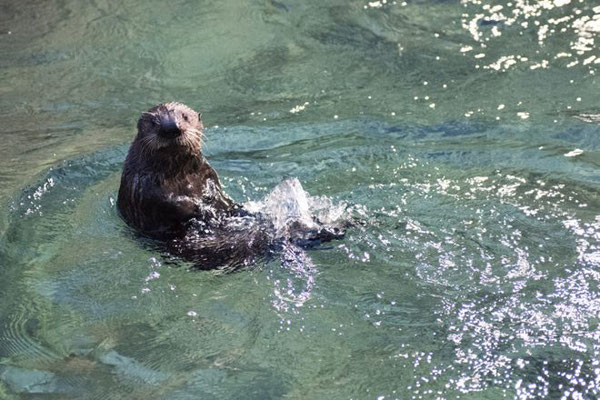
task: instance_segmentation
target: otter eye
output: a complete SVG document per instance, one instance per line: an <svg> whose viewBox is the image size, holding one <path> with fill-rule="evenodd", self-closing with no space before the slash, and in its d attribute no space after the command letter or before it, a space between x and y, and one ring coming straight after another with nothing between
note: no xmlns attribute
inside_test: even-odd
<svg viewBox="0 0 600 400"><path fill-rule="evenodd" d="M188 115L185 113L183 113L182 116L183 118L186 122L189 121Z"/></svg>

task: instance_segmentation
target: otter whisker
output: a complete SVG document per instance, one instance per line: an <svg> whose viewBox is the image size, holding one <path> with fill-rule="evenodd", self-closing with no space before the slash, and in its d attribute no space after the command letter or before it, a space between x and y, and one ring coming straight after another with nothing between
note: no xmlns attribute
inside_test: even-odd
<svg viewBox="0 0 600 400"><path fill-rule="evenodd" d="M193 129L189 129L188 132L192 133L197 140L198 140L198 144L200 147L203 146L204 142L204 135L202 130Z"/></svg>
<svg viewBox="0 0 600 400"><path fill-rule="evenodd" d="M143 152L146 152L150 154L150 155L154 153L156 147L154 141L155 143L155 139L151 136L145 136L147 137L143 137L140 141L142 148Z"/></svg>

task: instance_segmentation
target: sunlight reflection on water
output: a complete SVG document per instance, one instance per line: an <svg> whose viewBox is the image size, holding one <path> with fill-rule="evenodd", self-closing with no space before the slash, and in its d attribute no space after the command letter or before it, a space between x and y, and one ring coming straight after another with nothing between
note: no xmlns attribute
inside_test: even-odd
<svg viewBox="0 0 600 400"><path fill-rule="evenodd" d="M597 80L600 9L593 2L561 0L292 2L267 0L246 3L122 2L8 4L2 20L12 33L0 32L3 72L0 159L0 194L10 205L2 216L0 323L0 394L105 398L108 386L114 398L442 398L597 398L600 394L600 227ZM344 239L306 251L285 246L276 258L234 274L193 273L183 262L144 245L126 229L113 207L120 169L139 112L154 102L178 99L201 109L207 121L206 154L233 199L284 214L275 219L281 231L287 229L286 211L302 219L308 209L321 220L345 218L350 210L357 220ZM306 189L291 184L291 202L261 202L280 183L293 178Z"/></svg>

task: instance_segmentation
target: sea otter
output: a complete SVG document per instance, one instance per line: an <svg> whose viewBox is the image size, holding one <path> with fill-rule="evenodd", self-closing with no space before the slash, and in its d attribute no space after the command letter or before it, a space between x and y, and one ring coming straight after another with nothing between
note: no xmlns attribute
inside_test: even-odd
<svg viewBox="0 0 600 400"><path fill-rule="evenodd" d="M154 106L140 116L137 126L138 131L125 160L117 202L118 209L126 222L144 235L167 244L169 252L194 262L198 268L206 269L224 266L235 267L253 262L257 256L264 255L285 240L307 246L340 237L343 233L338 228L332 229L324 228L314 223L299 223L294 220L287 232L293 233L285 238L279 237L272 220L260 213L250 213L234 201L223 191L216 172L202 155L203 124L198 113L182 103L171 102Z"/></svg>
<svg viewBox="0 0 600 400"><path fill-rule="evenodd" d="M176 236L184 232L187 224L193 217L207 222L223 214L230 214L240 208L223 192L217 174L204 158L201 151L203 134L203 125L199 114L184 104L172 102L153 107L142 114L137 124L138 132L129 150L124 166L118 197L118 208L126 222L151 237L163 238Z"/></svg>

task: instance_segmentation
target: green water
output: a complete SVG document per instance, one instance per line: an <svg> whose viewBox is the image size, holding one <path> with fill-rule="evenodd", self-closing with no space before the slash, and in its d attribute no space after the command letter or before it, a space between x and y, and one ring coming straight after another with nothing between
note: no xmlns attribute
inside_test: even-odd
<svg viewBox="0 0 600 400"><path fill-rule="evenodd" d="M402 399L597 398L600 394L600 132L599 79L600 4L592 1L416 1L402 2L265 0L204 2L184 1L7 1L0 5L0 281L0 399ZM345 239L300 254L289 264L276 258L233 274L191 271L186 264L141 244L119 219L114 206L121 167L140 112L159 102L179 100L202 112L206 128L205 152L232 197L239 201L259 200L286 177L297 177L308 193L351 205L365 223L349 230Z"/></svg>

